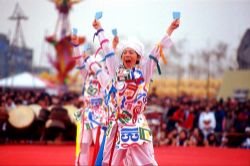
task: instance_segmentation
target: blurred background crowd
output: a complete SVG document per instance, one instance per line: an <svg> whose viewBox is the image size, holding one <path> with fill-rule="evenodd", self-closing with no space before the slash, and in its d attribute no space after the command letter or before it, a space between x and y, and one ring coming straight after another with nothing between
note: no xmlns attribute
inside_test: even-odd
<svg viewBox="0 0 250 166"><path fill-rule="evenodd" d="M39 91L30 91L26 90L18 91L6 90L8 91L1 91L0 109L1 139L1 143L16 142L25 141L23 142L36 141L34 142L41 141L41 142L48 141L74 141L76 136L76 126L75 119L73 115L77 108L81 107L83 103L78 100L78 94L74 93L67 93L63 95L49 95L48 93ZM72 106L67 109L67 105Z"/></svg>
<svg viewBox="0 0 250 166"><path fill-rule="evenodd" d="M148 106L145 113L154 136L154 145L159 146L206 146L229 147L236 147L249 148L250 130L250 100L241 101L229 98L227 100L219 99L201 99L183 95L177 98L171 98L167 97L161 98L155 93L152 92L148 99ZM7 90L0 92L0 137L1 143L43 143L52 142L59 143L65 141L75 141L76 131L76 121L73 114L79 108L85 104L79 99L79 94L72 92L65 93L60 95L51 95L42 91L33 91L23 90L21 91Z"/></svg>
<svg viewBox="0 0 250 166"><path fill-rule="evenodd" d="M219 99L195 99L188 96L183 96L173 99L166 97L162 99L158 98L157 96L152 94L149 99L149 103L154 105L156 104L161 106L158 112L158 116L160 121L161 127L157 131L157 122L150 117L157 117L157 113L152 110L158 108L149 106L149 113L147 113L147 117L149 118L150 124L156 127L155 134L155 140L158 145L179 146L208 146L231 147L249 147L249 140L250 128L249 129L250 122L250 102L249 100L242 102L228 98L227 100Z"/></svg>

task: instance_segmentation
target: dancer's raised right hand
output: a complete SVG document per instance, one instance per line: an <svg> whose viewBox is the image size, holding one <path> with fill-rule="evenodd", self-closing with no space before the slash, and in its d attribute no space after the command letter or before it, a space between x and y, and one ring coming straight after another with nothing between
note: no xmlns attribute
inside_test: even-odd
<svg viewBox="0 0 250 166"><path fill-rule="evenodd" d="M94 28L94 29L98 30L102 28L101 25L100 21L99 21L95 19L92 24L92 25Z"/></svg>

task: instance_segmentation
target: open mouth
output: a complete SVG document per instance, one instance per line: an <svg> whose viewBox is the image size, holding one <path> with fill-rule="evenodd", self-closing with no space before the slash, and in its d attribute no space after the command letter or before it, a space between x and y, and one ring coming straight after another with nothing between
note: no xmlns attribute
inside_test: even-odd
<svg viewBox="0 0 250 166"><path fill-rule="evenodd" d="M126 68L130 68L132 64L132 61L129 59L125 60L124 59L124 64Z"/></svg>
<svg viewBox="0 0 250 166"><path fill-rule="evenodd" d="M129 59L124 61L126 62L124 63L131 63L131 60Z"/></svg>

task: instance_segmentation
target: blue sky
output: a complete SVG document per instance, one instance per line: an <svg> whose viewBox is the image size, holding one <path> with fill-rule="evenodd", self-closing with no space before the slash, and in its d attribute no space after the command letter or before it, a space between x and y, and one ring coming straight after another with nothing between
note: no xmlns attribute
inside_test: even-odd
<svg viewBox="0 0 250 166"><path fill-rule="evenodd" d="M172 35L172 40L176 42L185 38L187 40L185 52L188 54L206 48L211 48L217 43L221 41L229 44L229 48L233 53L237 48L241 38L247 29L250 28L250 0L86 0L74 6L70 14L71 26L79 29L79 33L86 36L90 42L94 31L91 25L96 11L103 11L102 23L108 37L112 37L110 29L117 28L119 36L135 36L145 42L157 43L165 33L167 27L172 20L172 11L181 11L181 27ZM0 33L11 34L12 39L15 25L14 22L7 20L12 13L17 2L20 4L24 12L30 19L22 23L27 46L34 49L34 65L46 65L47 61L47 57L42 55L48 48L44 41L44 37L45 33L52 34L54 30L57 18L57 12L54 5L47 0L0 0L0 8L1 12L0 19Z"/></svg>

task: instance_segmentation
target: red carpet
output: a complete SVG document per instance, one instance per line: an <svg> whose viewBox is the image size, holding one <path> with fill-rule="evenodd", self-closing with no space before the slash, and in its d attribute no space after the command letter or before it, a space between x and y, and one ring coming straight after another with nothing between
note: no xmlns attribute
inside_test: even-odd
<svg viewBox="0 0 250 166"><path fill-rule="evenodd" d="M239 149L217 148L198 148L164 147L155 147L155 151L156 159L159 165L160 166L211 166L209 165L218 166L250 166L250 150ZM75 153L75 147L72 145L0 145L0 165L9 166L49 166L54 165L63 166L74 165Z"/></svg>

